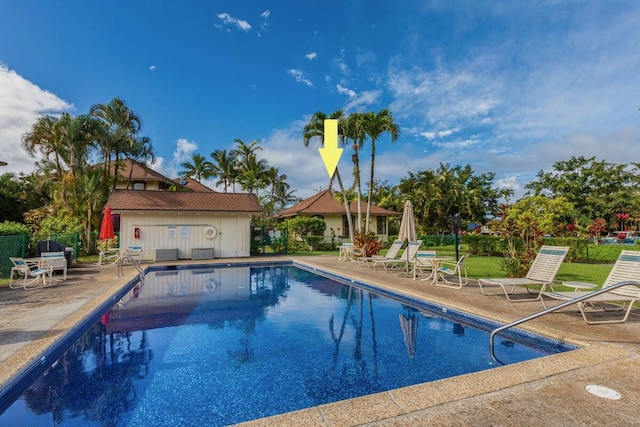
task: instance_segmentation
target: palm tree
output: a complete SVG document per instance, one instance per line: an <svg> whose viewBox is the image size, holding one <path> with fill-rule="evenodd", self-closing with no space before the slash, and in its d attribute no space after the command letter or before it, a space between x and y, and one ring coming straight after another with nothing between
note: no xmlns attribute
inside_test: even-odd
<svg viewBox="0 0 640 427"><path fill-rule="evenodd" d="M127 156L130 159L136 162L141 162L145 164L148 162L150 163L154 163L156 159L155 155L155 151L148 137L140 137L134 139L133 144ZM129 174L127 184L127 190L131 185L132 181L133 167L130 167Z"/></svg>
<svg viewBox="0 0 640 427"><path fill-rule="evenodd" d="M205 157L198 153L194 153L192 157L192 161L183 162L180 166L186 170L179 173L181 174L193 178L200 183L203 179L207 179L213 176L214 172L214 166L212 162L207 161Z"/></svg>
<svg viewBox="0 0 640 427"><path fill-rule="evenodd" d="M210 154L214 161L212 169L212 177L217 177L220 179L216 182L216 186L223 184L224 186L224 192L227 193L228 187L231 184L235 184L237 174L236 163L236 156L231 152L227 153L227 150L216 150Z"/></svg>
<svg viewBox="0 0 640 427"><path fill-rule="evenodd" d="M351 113L344 122L344 137L350 139L352 142L352 148L353 152L352 157L354 182L353 187L356 191L358 216L357 217L357 231L362 232L362 222L361 201L362 195L359 160L359 151L363 148L366 137L365 126L365 113Z"/></svg>
<svg viewBox="0 0 640 427"><path fill-rule="evenodd" d="M338 131L340 138L341 145L344 145L344 130L343 111L339 109L335 111L329 116L320 111L313 114L308 124L303 127L303 143L306 148L309 148L309 144L311 139L316 137L320 138L324 147L324 120L329 119L338 119ZM353 235L354 229L350 209L350 202L347 198L345 189L340 175L338 165L334 174L330 179L329 186L329 191L332 192L334 178L337 179L340 191L343 196L343 202L345 209L349 230L351 240L353 241Z"/></svg>
<svg viewBox="0 0 640 427"><path fill-rule="evenodd" d="M376 142L382 133L386 132L390 134L392 143L396 142L399 136L400 132L399 128L394 119L391 113L388 109L382 109L377 113L369 112L365 114L364 129L371 141L371 154L370 177L368 187L366 220L365 224L369 224L370 217L371 199L374 182L375 148Z"/></svg>
<svg viewBox="0 0 640 427"><path fill-rule="evenodd" d="M141 129L142 125L141 119L136 113L129 109L124 101L117 97L106 104L96 104L91 107L90 111L90 115L96 118L101 122L103 131L100 141L102 154L105 165L105 174L111 173L111 163L114 162L113 179L112 189L115 189L118 177L118 169L120 166L120 160L122 156L126 157L133 149L136 143L136 138Z"/></svg>
<svg viewBox="0 0 640 427"><path fill-rule="evenodd" d="M238 138L233 141L237 144L237 148L231 151L232 154L239 159L240 162L242 162L257 151L261 151L263 149L260 145L261 141L257 140L252 141L250 144L246 144L245 142Z"/></svg>
<svg viewBox="0 0 640 427"><path fill-rule="evenodd" d="M276 208L277 211L283 210L288 206L299 201L299 198L294 195L297 190L290 190L290 185L287 183L282 181L276 183L273 188L272 193L271 200Z"/></svg>
<svg viewBox="0 0 640 427"><path fill-rule="evenodd" d="M267 178L268 168L267 161L263 159L258 160L256 154L250 153L244 160L240 166L239 174L237 180L241 185L243 190L249 191L249 194L254 194L254 189L257 196L258 194L258 190L265 188L267 185Z"/></svg>
<svg viewBox="0 0 640 427"><path fill-rule="evenodd" d="M84 173L88 165L91 150L97 135L97 129L95 121L85 115L73 116L64 112L59 118L48 116L40 117L29 131L22 137L22 146L32 157L39 153L43 157L36 164L43 175L42 178L54 182L53 191L59 195L52 194L52 199L57 201L56 205L68 211L76 217L79 212L74 211L69 194L76 200L80 197L77 180L78 175Z"/></svg>

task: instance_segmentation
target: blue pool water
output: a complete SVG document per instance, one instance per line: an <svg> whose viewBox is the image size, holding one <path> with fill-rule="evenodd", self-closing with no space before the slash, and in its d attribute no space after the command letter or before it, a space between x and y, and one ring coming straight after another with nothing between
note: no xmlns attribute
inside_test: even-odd
<svg viewBox="0 0 640 427"><path fill-rule="evenodd" d="M341 283L338 278L283 264L258 267L207 267L152 271L123 298L43 372L32 372L15 393L5 393L0 405L0 425L125 426L207 426L226 425L349 398L495 367L489 354L487 329L496 326L451 310L388 294L362 283ZM496 352L502 362L513 363L573 348L532 334L514 332L498 339Z"/></svg>

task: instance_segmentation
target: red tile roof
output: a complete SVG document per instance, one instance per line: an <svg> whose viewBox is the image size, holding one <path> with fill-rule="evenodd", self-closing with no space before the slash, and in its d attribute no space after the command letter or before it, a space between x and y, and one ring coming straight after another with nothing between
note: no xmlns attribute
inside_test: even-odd
<svg viewBox="0 0 640 427"><path fill-rule="evenodd" d="M128 159L124 159L118 169L119 175L125 180L129 179L130 172L132 181L147 181L151 180L156 181L162 181L173 185L173 181L169 178L157 172L150 167L143 163ZM115 168L115 164L111 164L111 171L112 175Z"/></svg>
<svg viewBox="0 0 640 427"><path fill-rule="evenodd" d="M195 192L216 192L212 189L192 178L187 176L183 176L185 177L174 178L173 181L178 184L182 185L188 189L190 189Z"/></svg>
<svg viewBox="0 0 640 427"><path fill-rule="evenodd" d="M311 215L345 214L345 209L342 203L333 198L328 189L321 192L295 205L280 212L277 216L281 218L284 217L289 217L302 214ZM384 215L388 216L397 215L401 215L401 213L396 212L373 205L372 204L370 212L374 215ZM350 209L352 213L357 213L357 203L353 201L350 205ZM364 214L366 211L366 202L361 201L361 209Z"/></svg>
<svg viewBox="0 0 640 427"><path fill-rule="evenodd" d="M142 211L146 210L153 211L232 212L253 213L258 214L262 212L257 196L245 193L189 192L156 191L150 190L115 190L111 195L106 205L114 211Z"/></svg>

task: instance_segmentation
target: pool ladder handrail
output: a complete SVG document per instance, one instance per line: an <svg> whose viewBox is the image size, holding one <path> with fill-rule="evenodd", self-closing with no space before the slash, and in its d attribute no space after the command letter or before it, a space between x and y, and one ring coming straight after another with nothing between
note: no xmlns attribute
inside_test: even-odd
<svg viewBox="0 0 640 427"><path fill-rule="evenodd" d="M140 265L139 261L129 254L125 254L118 259L118 277L122 277L124 275L123 268L125 264L125 260L129 264L133 265L138 272L140 277L140 281L143 282L144 280L144 274L143 270Z"/></svg>
<svg viewBox="0 0 640 427"><path fill-rule="evenodd" d="M629 280L617 283L606 287L572 299L558 305L530 315L510 323L497 328L492 331L490 335L490 354L493 360L501 364L504 364L495 357L494 348L494 341L495 335L505 330L542 316L557 310L589 299L595 296L606 293L617 288L625 286L632 285L640 288L640 283L638 282Z"/></svg>

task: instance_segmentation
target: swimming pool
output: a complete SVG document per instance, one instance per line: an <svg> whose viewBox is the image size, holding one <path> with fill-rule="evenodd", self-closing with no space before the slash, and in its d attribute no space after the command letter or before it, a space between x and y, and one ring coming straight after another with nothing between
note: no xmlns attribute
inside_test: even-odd
<svg viewBox="0 0 640 427"><path fill-rule="evenodd" d="M496 325L470 316L376 289L365 283L346 281L337 276L281 263L263 267L196 266L199 268L149 269L143 286L136 285L122 300L87 331L44 373L35 373L25 381L16 403L0 402L0 425L161 425L224 425L470 372L491 368L494 364L489 355L487 330ZM498 342L500 359L511 363L573 348L554 341L514 331Z"/></svg>

